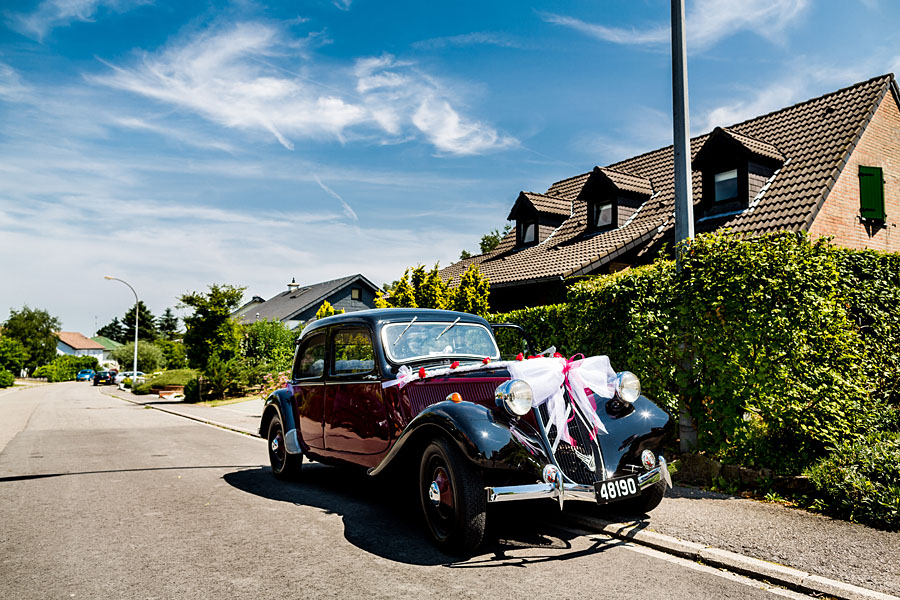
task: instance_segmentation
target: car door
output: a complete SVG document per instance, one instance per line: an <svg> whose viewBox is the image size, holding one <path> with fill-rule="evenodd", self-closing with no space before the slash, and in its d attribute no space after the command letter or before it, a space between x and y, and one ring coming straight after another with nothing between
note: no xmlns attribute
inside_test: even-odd
<svg viewBox="0 0 900 600"><path fill-rule="evenodd" d="M291 381L297 415L297 421L302 440L311 447L317 449L324 449L324 420L325 390L324 381L326 350L326 330L314 333L302 340L295 362Z"/></svg>
<svg viewBox="0 0 900 600"><path fill-rule="evenodd" d="M326 377L325 444L329 453L341 454L343 458L366 464L370 461L346 455L375 455L387 450L390 440L390 426L374 350L372 334L366 326L359 324L333 328L328 369Z"/></svg>

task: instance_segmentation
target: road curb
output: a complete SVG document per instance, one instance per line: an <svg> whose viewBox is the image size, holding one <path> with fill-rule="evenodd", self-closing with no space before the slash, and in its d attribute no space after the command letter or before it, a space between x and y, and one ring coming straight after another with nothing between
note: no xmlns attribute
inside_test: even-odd
<svg viewBox="0 0 900 600"><path fill-rule="evenodd" d="M900 600L898 597L812 574L776 563L745 556L740 554L676 538L645 529L643 524L614 522L585 515L572 514L567 516L570 521L586 528L658 550L721 568L806 593L821 594L841 600Z"/></svg>
<svg viewBox="0 0 900 600"><path fill-rule="evenodd" d="M233 425L223 423L171 409L158 406L148 403L138 401L114 394L104 394L136 405L142 406L173 415L189 419L198 422L219 428L228 430L255 438L260 438L258 432L249 430Z"/></svg>

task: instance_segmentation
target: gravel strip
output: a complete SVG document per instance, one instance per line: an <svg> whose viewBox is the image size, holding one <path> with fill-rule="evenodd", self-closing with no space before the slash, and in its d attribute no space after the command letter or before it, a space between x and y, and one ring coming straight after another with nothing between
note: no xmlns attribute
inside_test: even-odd
<svg viewBox="0 0 900 600"><path fill-rule="evenodd" d="M900 533L883 531L782 506L689 488L676 487L669 490L662 504L652 512L650 517L638 522L650 530L681 539L792 567L803 571L885 593L900 595ZM620 520L611 512L573 502L567 505L567 510L586 510L597 516L611 520Z"/></svg>

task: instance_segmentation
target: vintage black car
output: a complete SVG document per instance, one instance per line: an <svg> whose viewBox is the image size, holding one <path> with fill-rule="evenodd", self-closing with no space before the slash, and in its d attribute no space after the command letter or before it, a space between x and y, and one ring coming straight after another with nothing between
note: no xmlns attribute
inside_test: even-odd
<svg viewBox="0 0 900 600"><path fill-rule="evenodd" d="M636 376L612 371L605 356L571 361L549 352L536 358L523 351L512 360L503 360L492 326L480 317L456 312L421 309L382 309L349 313L318 320L306 327L298 341L290 382L267 398L260 425L260 436L268 440L268 453L274 476L285 479L298 476L304 457L325 463L359 465L375 476L392 469L406 469L405 476L415 478L426 525L433 539L448 552L472 553L483 540L487 504L523 499L551 498L560 503L571 499L603 504L615 502L621 509L641 514L658 506L670 481L660 445L670 423L669 415L641 394ZM506 337L522 328L494 325Z"/></svg>

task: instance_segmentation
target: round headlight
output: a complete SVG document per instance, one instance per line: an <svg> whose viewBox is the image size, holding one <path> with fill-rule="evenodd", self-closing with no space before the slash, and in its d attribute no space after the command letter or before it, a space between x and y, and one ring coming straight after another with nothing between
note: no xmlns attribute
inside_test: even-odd
<svg viewBox="0 0 900 600"><path fill-rule="evenodd" d="M532 390L529 384L522 380L512 379L502 383L496 388L495 395L498 405L502 405L512 416L522 416L526 414L531 410L533 398Z"/></svg>
<svg viewBox="0 0 900 600"><path fill-rule="evenodd" d="M620 400L631 404L635 402L641 393L641 388L639 380L634 374L628 371L625 371L617 373L616 392Z"/></svg>

